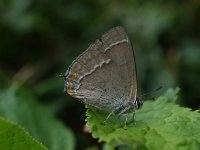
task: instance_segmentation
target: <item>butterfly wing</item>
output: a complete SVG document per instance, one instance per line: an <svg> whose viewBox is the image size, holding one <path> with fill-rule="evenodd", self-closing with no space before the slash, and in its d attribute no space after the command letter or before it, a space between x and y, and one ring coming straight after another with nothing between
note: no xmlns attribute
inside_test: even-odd
<svg viewBox="0 0 200 150"><path fill-rule="evenodd" d="M102 35L101 39L95 41L95 43L91 44L89 48L74 61L68 70L65 75L66 79L66 87L65 91L72 96L80 99L80 101L88 105L91 105L98 108L108 109L113 109L120 104L127 100L133 99L134 100L136 99L137 87L135 62L131 44L125 31L122 27L116 27Z"/></svg>

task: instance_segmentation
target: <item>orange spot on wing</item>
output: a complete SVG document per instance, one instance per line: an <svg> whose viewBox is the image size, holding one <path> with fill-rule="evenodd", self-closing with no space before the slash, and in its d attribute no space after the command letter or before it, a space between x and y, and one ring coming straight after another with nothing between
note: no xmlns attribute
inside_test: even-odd
<svg viewBox="0 0 200 150"><path fill-rule="evenodd" d="M77 73L73 73L69 75L68 79L71 81L73 81L77 79L78 75Z"/></svg>
<svg viewBox="0 0 200 150"><path fill-rule="evenodd" d="M69 95L73 95L73 90L71 89L67 89L67 92Z"/></svg>

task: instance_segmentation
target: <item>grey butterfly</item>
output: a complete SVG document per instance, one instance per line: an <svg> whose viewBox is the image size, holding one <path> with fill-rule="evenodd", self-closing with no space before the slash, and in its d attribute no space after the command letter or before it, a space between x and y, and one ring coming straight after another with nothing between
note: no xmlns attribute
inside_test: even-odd
<svg viewBox="0 0 200 150"><path fill-rule="evenodd" d="M137 89L136 68L134 56L132 46L130 41L123 27L118 26L109 30L109 31L103 34L100 39L97 39L94 43L90 45L88 49L82 53L79 57L75 59L67 71L64 76L65 82L65 86L64 91L70 95L74 97L79 99L82 103L101 109L109 110L111 113L107 116L106 121L110 116L112 114L125 115L138 109L142 106L143 102L137 98ZM127 118L126 116L125 124L126 126Z"/></svg>

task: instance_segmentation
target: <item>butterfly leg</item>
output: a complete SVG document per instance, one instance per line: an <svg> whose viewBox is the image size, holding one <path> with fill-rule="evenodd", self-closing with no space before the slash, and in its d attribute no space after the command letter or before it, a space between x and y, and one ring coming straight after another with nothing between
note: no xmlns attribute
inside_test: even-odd
<svg viewBox="0 0 200 150"><path fill-rule="evenodd" d="M124 129L126 129L128 118L128 113L123 115L125 116L124 126Z"/></svg>
<svg viewBox="0 0 200 150"><path fill-rule="evenodd" d="M132 114L134 125L136 125L135 116L135 112L134 110Z"/></svg>
<svg viewBox="0 0 200 150"><path fill-rule="evenodd" d="M104 121L102 122L105 123L106 123L106 122L109 118L114 112L115 111L111 111Z"/></svg>
<svg viewBox="0 0 200 150"><path fill-rule="evenodd" d="M118 115L121 115L125 113L130 110L131 107L129 106L125 107L123 106L124 109L119 112Z"/></svg>
<svg viewBox="0 0 200 150"><path fill-rule="evenodd" d="M128 120L128 115L130 114L129 110L130 112L131 106L126 106L128 107L123 107L124 109L119 112L118 115L121 116L121 115L125 116L125 124L124 126L125 128ZM132 113L133 119L133 121L136 126L135 117L135 111L134 109Z"/></svg>

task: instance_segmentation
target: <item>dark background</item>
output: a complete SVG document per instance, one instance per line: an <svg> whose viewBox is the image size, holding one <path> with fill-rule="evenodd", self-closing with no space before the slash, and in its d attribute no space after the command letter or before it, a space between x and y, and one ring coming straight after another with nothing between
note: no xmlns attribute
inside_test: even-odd
<svg viewBox="0 0 200 150"><path fill-rule="evenodd" d="M141 94L163 85L163 89L159 92L154 94L156 96L162 95L168 88L180 87L179 103L194 110L199 108L200 104L200 10L200 1L196 0L187 1L171 0L167 1L161 0L154 0L150 2L145 0L125 1L87 0L83 1L61 0L35 1L37 0L2 0L0 3L0 89L7 89L11 84L16 83L31 91L34 96L42 103L55 112L55 116L71 128L76 135L77 147L93 145L95 141L91 141L83 131L85 115L84 105L71 97L63 93L64 81L59 76L60 73L64 73L73 60L93 42L112 27L120 25L124 26L133 44L137 63L139 90Z"/></svg>

